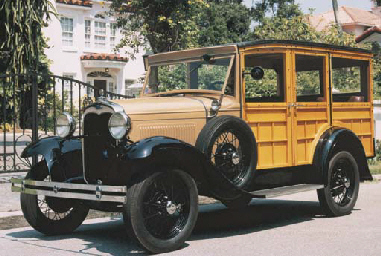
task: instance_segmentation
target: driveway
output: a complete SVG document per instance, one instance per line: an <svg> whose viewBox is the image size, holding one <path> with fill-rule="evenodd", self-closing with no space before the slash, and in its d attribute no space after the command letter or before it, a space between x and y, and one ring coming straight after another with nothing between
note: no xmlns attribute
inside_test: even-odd
<svg viewBox="0 0 381 256"><path fill-rule="evenodd" d="M322 215L315 191L306 192L282 197L272 200L254 199L248 208L241 210L231 210L226 208L221 204L201 205L198 222L192 235L183 248L168 255L294 255L380 255L381 249L381 183L373 183L361 184L359 199L354 211L351 215L337 218L327 218ZM30 228L20 228L0 231L0 255L131 255L145 254L142 250L127 238L121 219L104 218L100 219L87 220L77 231L70 235L50 237L42 235Z"/></svg>

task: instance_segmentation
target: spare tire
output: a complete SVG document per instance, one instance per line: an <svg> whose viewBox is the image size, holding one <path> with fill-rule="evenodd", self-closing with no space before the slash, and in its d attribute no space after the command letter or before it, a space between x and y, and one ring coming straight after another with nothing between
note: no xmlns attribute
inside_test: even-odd
<svg viewBox="0 0 381 256"><path fill-rule="evenodd" d="M226 178L235 186L241 189L245 189L249 187L256 170L257 158L257 149L255 137L250 127L240 118L232 116L220 116L214 118L207 122L207 123L201 131L198 137L195 145L200 151L204 153L207 157L223 175Z"/></svg>

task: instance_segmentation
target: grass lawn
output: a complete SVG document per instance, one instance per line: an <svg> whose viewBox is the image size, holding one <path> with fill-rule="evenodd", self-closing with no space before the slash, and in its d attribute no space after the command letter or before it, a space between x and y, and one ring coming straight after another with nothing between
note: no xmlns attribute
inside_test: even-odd
<svg viewBox="0 0 381 256"><path fill-rule="evenodd" d="M375 175L373 174L381 174L381 162L377 162L373 164L369 164L369 166L371 173L371 174Z"/></svg>

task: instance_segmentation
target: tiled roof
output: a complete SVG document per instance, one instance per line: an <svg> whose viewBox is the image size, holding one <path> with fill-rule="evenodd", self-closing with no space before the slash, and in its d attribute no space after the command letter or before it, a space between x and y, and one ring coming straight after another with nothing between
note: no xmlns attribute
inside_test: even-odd
<svg viewBox="0 0 381 256"><path fill-rule="evenodd" d="M81 60L107 60L118 61L127 62L128 60L128 58L126 57L122 57L118 54L96 54L92 53L94 54L89 54L83 55L81 56Z"/></svg>
<svg viewBox="0 0 381 256"><path fill-rule="evenodd" d="M338 11L338 15L339 21L342 25L356 24L368 26L374 26L381 25L381 17L369 11L364 10L345 6L341 6ZM308 17L312 26L316 28L319 31L323 30L331 23L335 23L334 13L333 11L329 11L324 13Z"/></svg>
<svg viewBox="0 0 381 256"><path fill-rule="evenodd" d="M92 2L88 0L56 0L57 3L59 3L71 5L75 5L87 7L92 7Z"/></svg>
<svg viewBox="0 0 381 256"><path fill-rule="evenodd" d="M364 40L369 37L373 34L375 33L377 34L381 34L381 29L379 27L375 26L374 27L367 29L364 33L360 35L355 39L357 43L358 43Z"/></svg>

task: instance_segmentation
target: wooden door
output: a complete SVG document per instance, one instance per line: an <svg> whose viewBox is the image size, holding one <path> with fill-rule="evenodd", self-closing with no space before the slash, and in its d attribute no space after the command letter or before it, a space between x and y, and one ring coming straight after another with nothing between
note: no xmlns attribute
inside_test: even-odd
<svg viewBox="0 0 381 256"><path fill-rule="evenodd" d="M320 130L328 127L330 114L329 107L329 96L328 92L329 84L329 76L328 55L323 53L308 52L302 51L292 51L292 103L292 130L293 164L298 165L311 164L314 152L315 142L320 133Z"/></svg>
<svg viewBox="0 0 381 256"><path fill-rule="evenodd" d="M243 89L244 95L243 99L244 105L243 110L244 118L254 132L256 138L258 153L258 160L257 169L265 169L288 166L292 166L291 123L291 115L289 105L289 100L291 99L290 88L290 70L289 70L291 59L290 51L286 50L259 50L251 51L241 53L241 66L244 74L243 79ZM259 80L254 80L250 74L250 70L255 67L261 67L264 71L264 77Z"/></svg>

